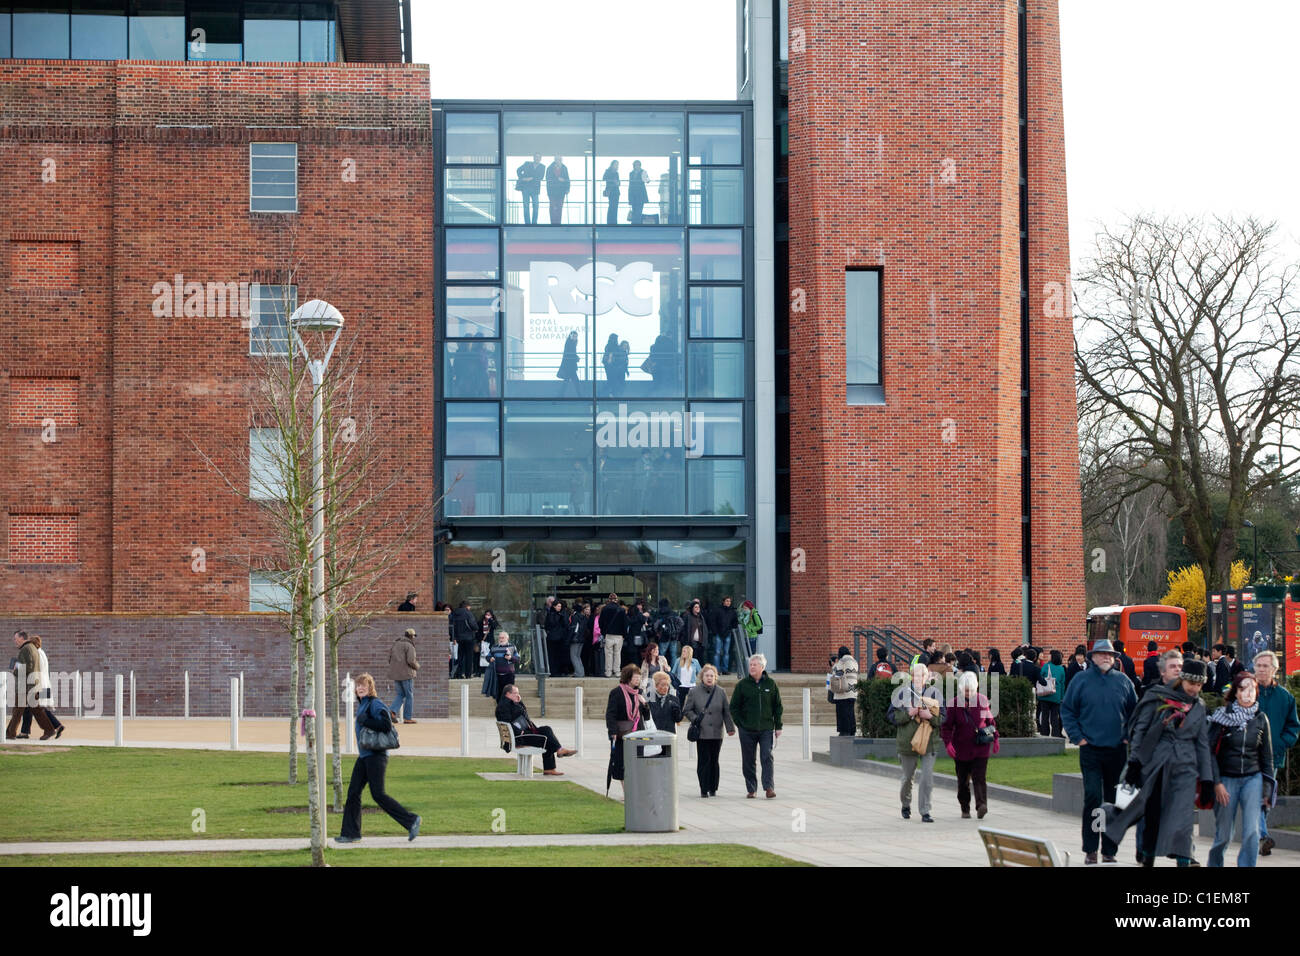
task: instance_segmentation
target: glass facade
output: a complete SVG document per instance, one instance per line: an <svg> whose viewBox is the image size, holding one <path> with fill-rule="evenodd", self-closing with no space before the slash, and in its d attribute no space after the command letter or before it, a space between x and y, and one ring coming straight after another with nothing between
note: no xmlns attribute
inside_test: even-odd
<svg viewBox="0 0 1300 956"><path fill-rule="evenodd" d="M20 3L0 3L0 58L61 59L126 59L273 62L329 62L343 60L335 5L330 2L299 2L295 0L244 0L243 5L225 0L26 0Z"/></svg>
<svg viewBox="0 0 1300 956"><path fill-rule="evenodd" d="M499 617L532 608L556 589L557 566L656 565L654 573L610 571L608 591L684 601L706 588L730 592L739 604L752 571L752 473L746 455L753 442L750 210L744 133L750 118L745 104L723 106L439 103L434 108L436 139L443 166L437 181L441 433L436 442L444 485L443 520L454 528L455 544L438 549L443 599L494 607ZM503 550L510 573L492 576L493 547ZM672 532L662 541L641 537L649 525ZM475 531L490 527L494 536L477 541Z"/></svg>

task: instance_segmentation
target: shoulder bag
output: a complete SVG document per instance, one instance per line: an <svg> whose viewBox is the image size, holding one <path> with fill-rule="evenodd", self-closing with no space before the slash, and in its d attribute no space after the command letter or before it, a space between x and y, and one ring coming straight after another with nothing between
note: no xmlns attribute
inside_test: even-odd
<svg viewBox="0 0 1300 956"><path fill-rule="evenodd" d="M687 739L691 742L699 742L702 729L702 720L712 700L717 688L715 683L714 688L710 690L706 703L702 711L694 717L692 719L687 731Z"/></svg>
<svg viewBox="0 0 1300 956"><path fill-rule="evenodd" d="M357 730L357 742L358 748L373 751L385 751L399 749L400 744L396 728L392 726L390 717L390 725L388 731L379 731L364 725Z"/></svg>

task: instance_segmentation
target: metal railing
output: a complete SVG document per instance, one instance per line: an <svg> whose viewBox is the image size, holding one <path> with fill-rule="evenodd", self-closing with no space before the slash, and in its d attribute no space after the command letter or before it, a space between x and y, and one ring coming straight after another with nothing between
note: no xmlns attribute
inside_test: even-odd
<svg viewBox="0 0 1300 956"><path fill-rule="evenodd" d="M886 659L897 669L907 665L911 659L922 651L921 641L913 637L906 632L892 625L875 626L871 625L854 626L852 633L853 639L854 655L864 669L870 669L875 657L874 651L877 646L884 647L886 651ZM865 638L870 659L863 665L862 647Z"/></svg>
<svg viewBox="0 0 1300 956"><path fill-rule="evenodd" d="M732 630L731 638L732 642L732 672L739 677L744 677L748 670L748 660L755 651L755 642L750 639L742 626L738 625Z"/></svg>
<svg viewBox="0 0 1300 956"><path fill-rule="evenodd" d="M540 715L544 717L546 713L546 679L550 674L549 648L544 627L540 624L534 624L531 630L533 672L537 679L538 693L540 704Z"/></svg>

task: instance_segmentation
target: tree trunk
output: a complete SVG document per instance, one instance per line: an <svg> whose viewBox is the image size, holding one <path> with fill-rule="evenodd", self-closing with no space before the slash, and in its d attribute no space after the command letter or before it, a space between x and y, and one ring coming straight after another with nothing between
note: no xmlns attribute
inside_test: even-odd
<svg viewBox="0 0 1300 956"><path fill-rule="evenodd" d="M298 772L297 768L299 719L301 708L299 673L300 646L295 633L291 632L291 644L292 648L290 693L291 701L289 725L289 759L288 784L298 783Z"/></svg>
<svg viewBox="0 0 1300 956"><path fill-rule="evenodd" d="M317 797L316 776L316 747L320 745L316 729L320 722L318 714L317 718L307 721L308 796L311 842L312 866L324 866L324 835L322 829L320 807ZM315 700L315 685L314 648L308 640L305 652L306 670L305 679L307 700Z"/></svg>

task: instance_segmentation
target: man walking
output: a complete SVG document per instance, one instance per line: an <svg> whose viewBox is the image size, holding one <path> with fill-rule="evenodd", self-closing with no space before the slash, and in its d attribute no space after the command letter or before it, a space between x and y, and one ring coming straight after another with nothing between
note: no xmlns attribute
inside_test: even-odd
<svg viewBox="0 0 1300 956"><path fill-rule="evenodd" d="M39 705L38 700L41 672L39 649L25 631L17 631L13 637L17 655L13 673L16 678L15 709L5 730L5 739L15 739L21 721L30 711L43 731L42 741L55 736L55 729L44 708Z"/></svg>
<svg viewBox="0 0 1300 956"><path fill-rule="evenodd" d="M1300 719L1297 715L1296 701L1287 688L1280 685L1277 680L1279 666L1276 654L1269 649L1258 654L1254 660L1254 670L1258 687L1258 709L1268 717L1271 736L1275 780L1281 780L1286 761L1287 752L1300 738ZM1267 826L1268 807L1264 806L1260 813L1260 855L1270 855L1276 842L1268 835Z"/></svg>
<svg viewBox="0 0 1300 956"><path fill-rule="evenodd" d="M748 798L755 798L758 782L755 771L755 752L757 748L760 757L763 787L767 798L775 798L772 749L775 738L781 735L783 710L778 687L765 670L767 659L758 652L749 658L749 677L741 680L735 688L730 704L731 717L739 729L742 758L742 769Z"/></svg>
<svg viewBox="0 0 1300 956"><path fill-rule="evenodd" d="M407 628L402 636L395 641L390 650L389 667L389 676L395 683L395 692L391 708L392 714L404 717L403 723L412 724L416 722L413 718L413 679L419 668L414 641L416 634L415 629Z"/></svg>
<svg viewBox="0 0 1300 956"><path fill-rule="evenodd" d="M1077 674L1070 683L1061 706L1061 718L1068 740L1079 746L1079 758L1084 787L1084 802L1082 824L1082 847L1085 854L1085 864L1096 864L1099 838L1104 862L1115 862L1118 844L1103 832L1105 820L1097 830L1093 814L1104 802L1113 804L1117 785L1126 765L1126 726L1137 704L1133 681L1116 667L1117 654L1110 640L1102 639L1095 642L1088 654L1092 666Z"/></svg>
<svg viewBox="0 0 1300 956"><path fill-rule="evenodd" d="M473 646L478 628L477 622L469 609L470 605L467 600L461 600L459 607L449 615L448 625L451 637L457 643L457 678L471 678L473 671L475 654Z"/></svg>

